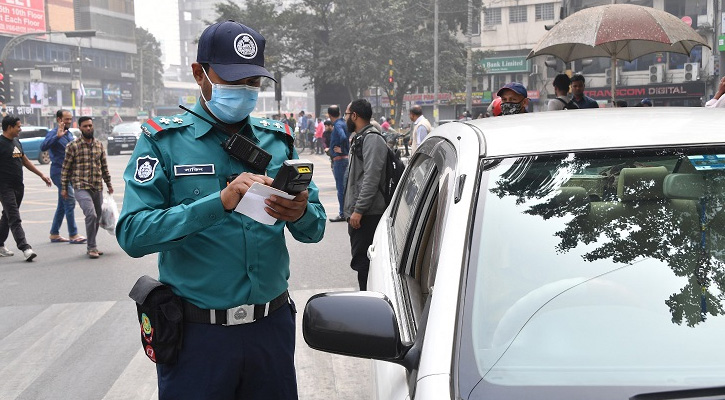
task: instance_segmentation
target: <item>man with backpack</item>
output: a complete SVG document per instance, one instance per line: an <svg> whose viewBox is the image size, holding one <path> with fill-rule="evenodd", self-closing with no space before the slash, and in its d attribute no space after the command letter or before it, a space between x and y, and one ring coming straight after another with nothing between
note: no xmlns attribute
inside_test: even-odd
<svg viewBox="0 0 725 400"><path fill-rule="evenodd" d="M553 81L553 85L556 96L554 99L549 100L547 109L548 111L576 109L580 108L568 97L571 83L571 80L567 74L558 74Z"/></svg>
<svg viewBox="0 0 725 400"><path fill-rule="evenodd" d="M350 238L352 259L350 265L353 270L357 271L360 290L366 290L370 260L367 257L367 249L371 245L376 228L387 206L388 201L383 191L386 171L386 164L389 149L384 139L380 133L370 122L372 115L372 107L366 99L357 99L348 105L345 115L346 123L348 130L353 136L350 152L348 175L344 199L344 215L349 221L348 231Z"/></svg>

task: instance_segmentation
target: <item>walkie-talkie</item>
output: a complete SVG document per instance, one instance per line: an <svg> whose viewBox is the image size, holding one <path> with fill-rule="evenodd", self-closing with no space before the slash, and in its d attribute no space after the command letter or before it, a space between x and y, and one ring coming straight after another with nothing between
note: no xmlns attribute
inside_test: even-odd
<svg viewBox="0 0 725 400"><path fill-rule="evenodd" d="M221 144L224 149L229 155L243 163L257 172L264 173L273 156L267 152L249 139L237 133L233 133L225 142ZM208 123L223 132L229 133L224 127L215 122L209 120L182 105L179 105L180 108L186 111Z"/></svg>

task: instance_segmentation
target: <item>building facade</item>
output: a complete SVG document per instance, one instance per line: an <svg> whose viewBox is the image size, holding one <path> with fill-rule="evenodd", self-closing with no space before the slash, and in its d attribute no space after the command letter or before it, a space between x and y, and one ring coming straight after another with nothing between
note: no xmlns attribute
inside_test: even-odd
<svg viewBox="0 0 725 400"><path fill-rule="evenodd" d="M31 10L21 6L13 6L12 13L37 16L44 24L19 23L19 27L0 26L0 49L4 49L8 42L19 34L37 32L95 31L95 37L68 37L60 33L33 36L8 50L3 61L8 92L3 109L24 119L28 124L49 126L53 124L55 111L60 108L72 110L76 116L89 115L96 117L98 128L105 129L110 118L117 112L124 118L136 118L137 109L133 100L138 89L136 75L132 72L136 53L135 38L133 34L135 26L133 0L45 0L42 8Z"/></svg>
<svg viewBox="0 0 725 400"><path fill-rule="evenodd" d="M480 88L485 97L510 81L522 82L528 89L533 112L545 108L547 100L554 97L553 80L557 73L582 73L586 79L587 94L605 106L611 97L610 88L612 71L609 58L597 58L565 64L551 57L541 56L526 61L527 55L546 32L547 25L552 26L561 19L584 8L613 3L609 0L484 0L480 34L474 37L474 50L484 51L486 55L481 62L482 74L475 78L473 86ZM630 62L619 61L616 67L616 97L633 105L646 97L652 99L655 105L690 106L701 106L709 97L716 82L716 59L720 55L698 45L689 57L681 54L659 53L647 55ZM714 43L714 1L696 0L633 0L628 3L664 10L689 23L709 43ZM547 58L555 67L547 67Z"/></svg>

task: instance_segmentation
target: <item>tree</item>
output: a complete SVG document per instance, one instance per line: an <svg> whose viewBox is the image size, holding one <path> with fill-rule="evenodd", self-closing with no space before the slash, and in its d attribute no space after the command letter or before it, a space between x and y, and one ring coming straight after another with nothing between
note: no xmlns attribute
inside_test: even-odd
<svg viewBox="0 0 725 400"><path fill-rule="evenodd" d="M137 26L135 30L137 53L134 64L134 72L139 81L139 105L142 110L144 106L141 102L153 104L154 99L161 98L162 91L164 87L163 80L163 64L160 59L161 53L161 46L157 39L149 32L145 29Z"/></svg>

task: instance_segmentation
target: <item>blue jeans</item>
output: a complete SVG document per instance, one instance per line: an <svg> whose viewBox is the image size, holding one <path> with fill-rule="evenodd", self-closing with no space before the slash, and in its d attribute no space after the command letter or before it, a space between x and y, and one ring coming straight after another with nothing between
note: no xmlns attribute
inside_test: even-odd
<svg viewBox="0 0 725 400"><path fill-rule="evenodd" d="M342 160L333 161L333 175L335 179L336 185L337 194L339 205L339 211L338 215L343 217L344 197L344 193L346 181L346 176L349 160L347 159L340 159Z"/></svg>
<svg viewBox="0 0 725 400"><path fill-rule="evenodd" d="M73 188L69 185L68 188L68 199L64 199L61 195L61 172L51 173L51 179L52 181L58 189L58 199L57 208L52 223L50 231L50 235L58 235L63 221L64 215L66 217L69 235L74 236L78 234L77 226L74 217L75 200Z"/></svg>

